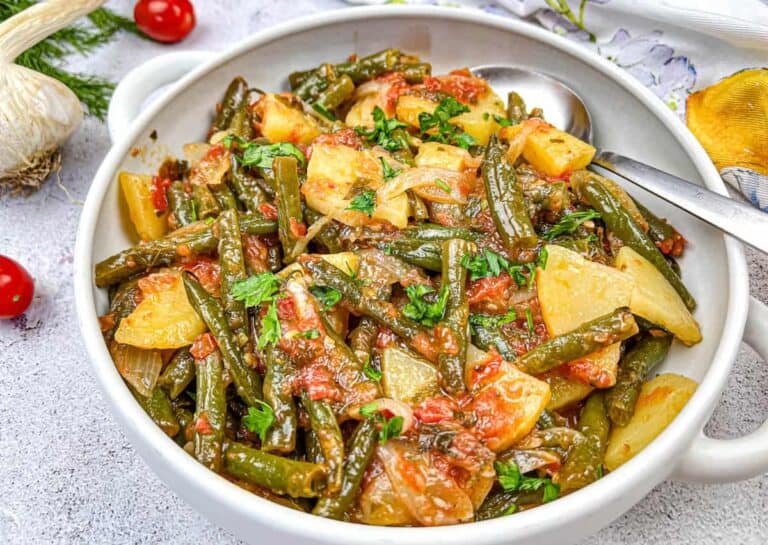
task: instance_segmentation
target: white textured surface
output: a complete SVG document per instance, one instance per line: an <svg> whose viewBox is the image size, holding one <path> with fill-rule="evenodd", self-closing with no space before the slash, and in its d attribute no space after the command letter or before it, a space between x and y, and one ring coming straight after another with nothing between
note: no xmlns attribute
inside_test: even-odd
<svg viewBox="0 0 768 545"><path fill-rule="evenodd" d="M194 512L161 483L140 460L113 421L90 374L77 327L72 300L71 265L76 226L90 180L109 145L106 126L89 119L65 147L60 187L51 179L40 192L28 198L0 200L0 253L21 260L37 280L38 297L25 319L0 323L0 544L14 545L231 544L238 541ZM707 545L720 543L753 545L768 543L768 475L745 482L727 485L661 484L631 511L585 543ZM287 18L342 4L331 0L270 2L262 0L197 1L199 27L180 48L217 50L227 43ZM735 436L753 429L768 416L768 367L746 348L741 353L724 397L707 429L715 437ZM137 64L168 48L127 36L88 59L76 59L71 67L107 75L115 80ZM748 251L753 293L763 301L768 300L768 259ZM129 13L133 2L125 0L109 4L123 13Z"/></svg>

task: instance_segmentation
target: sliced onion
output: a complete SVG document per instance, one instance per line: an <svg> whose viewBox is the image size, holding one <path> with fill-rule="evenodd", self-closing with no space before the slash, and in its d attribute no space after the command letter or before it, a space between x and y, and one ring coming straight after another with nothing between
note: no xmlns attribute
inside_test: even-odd
<svg viewBox="0 0 768 545"><path fill-rule="evenodd" d="M470 177L474 177L472 173L458 172L442 168L424 167L417 167L406 170L388 182L378 190L378 196L383 200L389 200L411 189L419 196L430 201L448 204L463 204L467 202L467 196L471 188ZM449 191L445 190L441 185L446 185ZM445 183L440 185L438 180Z"/></svg>
<svg viewBox="0 0 768 545"><path fill-rule="evenodd" d="M559 468L562 462L561 457L554 452L545 450L510 450L504 454L505 459L514 461L522 474L539 469L555 469Z"/></svg>
<svg viewBox="0 0 768 545"><path fill-rule="evenodd" d="M509 147L506 156L508 162L513 165L522 152L528 137L539 127L543 124L542 120L538 118L531 118L521 123L521 129L514 133L509 140Z"/></svg>
<svg viewBox="0 0 768 545"><path fill-rule="evenodd" d="M112 354L116 367L123 378L142 396L149 397L154 389L162 367L162 358L159 351L143 349L128 345L114 344L112 348Z"/></svg>

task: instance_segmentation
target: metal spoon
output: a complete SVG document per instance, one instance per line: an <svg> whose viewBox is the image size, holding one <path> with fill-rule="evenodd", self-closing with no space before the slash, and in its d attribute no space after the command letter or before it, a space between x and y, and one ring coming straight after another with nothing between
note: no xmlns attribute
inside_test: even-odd
<svg viewBox="0 0 768 545"><path fill-rule="evenodd" d="M610 172L644 189L681 209L763 252L768 254L768 215L749 205L738 202L695 184L635 160L610 151L598 150L590 166L599 173ZM582 99L571 89L563 83L549 76L533 71L502 65L485 65L472 68L472 73L488 81L496 93L503 97L512 91L517 92L528 104L543 107L547 121L573 135L588 142L592 141L592 124L590 115Z"/></svg>

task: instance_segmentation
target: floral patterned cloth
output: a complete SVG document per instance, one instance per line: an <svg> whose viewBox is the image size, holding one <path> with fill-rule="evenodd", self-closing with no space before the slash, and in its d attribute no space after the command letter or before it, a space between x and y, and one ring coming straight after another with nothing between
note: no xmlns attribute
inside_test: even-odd
<svg viewBox="0 0 768 545"><path fill-rule="evenodd" d="M768 66L768 50L740 49L713 37L608 9L611 0L544 0L537 2L526 0L501 0L497 2L466 0L459 2L439 0L396 0L392 3L425 4L478 9L503 17L518 17L518 13L523 14L522 18L578 43L623 68L651 90L685 122L686 98L693 92L708 86L742 69ZM768 177L743 168L726 168L721 171L722 178L755 205L768 212ZM383 3L379 0L347 0L351 3ZM768 0L761 0L765 5L761 18L768 18ZM516 9L515 3L526 4L524 8Z"/></svg>

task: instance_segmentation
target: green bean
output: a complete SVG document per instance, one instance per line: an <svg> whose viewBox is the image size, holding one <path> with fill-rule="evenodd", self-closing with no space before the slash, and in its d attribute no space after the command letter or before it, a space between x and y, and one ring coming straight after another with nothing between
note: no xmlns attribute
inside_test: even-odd
<svg viewBox="0 0 768 545"><path fill-rule="evenodd" d="M176 417L169 398L164 389L156 386L152 391L150 396L146 397L137 392L134 388L126 383L134 397L143 409L155 423L159 427L170 437L174 437L179 433L180 425Z"/></svg>
<svg viewBox="0 0 768 545"><path fill-rule="evenodd" d="M302 403L309 415L311 429L317 438L324 461L329 473L324 494L335 494L341 489L342 483L344 456L344 442L337 420L329 403L322 399L312 400L307 393L302 392Z"/></svg>
<svg viewBox="0 0 768 545"><path fill-rule="evenodd" d="M221 210L238 210L238 201L228 184L225 182L217 185L210 185L209 188L214 196Z"/></svg>
<svg viewBox="0 0 768 545"><path fill-rule="evenodd" d="M232 442L225 453L225 471L235 477L256 485L263 486L278 494L286 494L294 498L305 497L317 497L325 481L325 470L321 465L294 460L285 457L273 455L247 446L240 443Z"/></svg>
<svg viewBox="0 0 768 545"><path fill-rule="evenodd" d="M646 333L637 342L622 358L619 368L616 383L606 394L606 404L609 417L615 425L624 426L629 422L634 413L636 404L643 381L650 371L664 360L669 350L673 337L669 335L655 335Z"/></svg>
<svg viewBox="0 0 768 545"><path fill-rule="evenodd" d="M604 454L607 442L610 425L605 408L603 394L600 390L591 394L582 409L578 424L578 430L584 435L585 439L576 442L571 449L560 472L559 483L563 492L569 492L583 487L597 480L601 474Z"/></svg>
<svg viewBox="0 0 768 545"><path fill-rule="evenodd" d="M511 361L516 358L516 354L509 344L505 336L500 332L498 328L491 328L478 324L472 323L471 330L473 334L473 341L475 345L483 350L488 351L494 349L506 360Z"/></svg>
<svg viewBox="0 0 768 545"><path fill-rule="evenodd" d="M332 222L321 229L319 233L315 236L313 240L324 246L328 253L337 253L343 250L341 243L341 230L338 223ZM305 206L303 210L305 216L310 224L316 223L323 215L310 208Z"/></svg>
<svg viewBox="0 0 768 545"><path fill-rule="evenodd" d="M407 83L412 84L422 83L425 79L431 75L432 68L429 63L417 62L404 64L399 63L394 67L393 71L398 72L402 72Z"/></svg>
<svg viewBox="0 0 768 545"><path fill-rule="evenodd" d="M528 117L527 109L523 98L517 93L513 91L508 93L507 114L507 119L513 124L518 124L527 119Z"/></svg>
<svg viewBox="0 0 768 545"><path fill-rule="evenodd" d="M388 243L382 243L377 245L385 254L395 256L413 265L435 272L440 272L442 269L442 244L439 242L427 242L419 243L414 241L402 240L398 240Z"/></svg>
<svg viewBox="0 0 768 545"><path fill-rule="evenodd" d="M304 433L306 456L308 462L324 465L325 461L320 446L317 436L311 429L306 429Z"/></svg>
<svg viewBox="0 0 768 545"><path fill-rule="evenodd" d="M220 210L219 203L209 187L203 184L196 184L192 186L192 192L196 207L198 219L204 219L217 216Z"/></svg>
<svg viewBox="0 0 768 545"><path fill-rule="evenodd" d="M104 337L107 342L111 341L122 319L131 313L137 307L137 297L141 295L141 290L139 289L137 280L132 280L121 284L112 295L109 312L113 316L112 325L108 330L104 332Z"/></svg>
<svg viewBox="0 0 768 545"><path fill-rule="evenodd" d="M221 352L225 367L230 374L235 384L238 395L250 406L256 406L261 399L262 386L260 377L255 370L247 365L226 319L223 311L217 300L205 290L191 273L183 271L182 276L189 302L200 316L214 337Z"/></svg>
<svg viewBox="0 0 768 545"><path fill-rule="evenodd" d="M197 368L196 377L196 404L194 445L195 456L199 462L210 469L219 472L221 468L221 461L226 415L226 387L222 376L223 370L221 353L217 349L204 358L194 360Z"/></svg>
<svg viewBox="0 0 768 545"><path fill-rule="evenodd" d="M323 91L318 94L315 104L319 104L330 112L335 109L354 95L355 86L351 78L347 75L343 75L335 81L331 82Z"/></svg>
<svg viewBox="0 0 768 545"><path fill-rule="evenodd" d="M425 241L444 241L454 239L460 239L470 241L478 241L484 237L483 233L464 227L459 227L443 226L438 224L424 223L401 230L406 239L415 240L420 242Z"/></svg>
<svg viewBox="0 0 768 545"><path fill-rule="evenodd" d="M280 246L269 246L267 249L267 258L266 263L268 268L271 272L276 273L280 271L283 267L282 262L282 252Z"/></svg>
<svg viewBox="0 0 768 545"><path fill-rule="evenodd" d="M245 140L250 140L253 136L253 127L251 119L250 106L248 98L250 93L246 93L242 101L238 106L228 126L230 133Z"/></svg>
<svg viewBox="0 0 768 545"><path fill-rule="evenodd" d="M334 66L326 63L320 66L305 79L293 92L304 101L312 101L318 97L320 93L326 89L330 83L338 77L335 70Z"/></svg>
<svg viewBox="0 0 768 545"><path fill-rule="evenodd" d="M373 456L377 442L378 433L373 419L366 419L359 423L348 444L348 452L344 462L341 488L336 496L325 495L320 498L313 510L313 514L333 519L340 520L352 505L361 486L364 474Z"/></svg>
<svg viewBox="0 0 768 545"><path fill-rule="evenodd" d="M189 349L186 347L178 350L167 365L158 379L158 383L167 390L171 399L176 399L189 385L195 379L195 368L194 357L190 354Z"/></svg>
<svg viewBox="0 0 768 545"><path fill-rule="evenodd" d="M212 125L212 132L226 130L230 125L237 110L243 102L247 100L249 92L247 83L243 78L238 76L232 80L226 90L219 109Z"/></svg>
<svg viewBox="0 0 768 545"><path fill-rule="evenodd" d="M229 209L223 211L218 219L219 242L218 248L220 271L220 286L221 298L225 317L239 346L244 346L247 342L247 330L248 320L245 306L242 300L236 299L232 293L233 286L238 282L247 279L237 210Z"/></svg>
<svg viewBox="0 0 768 545"><path fill-rule="evenodd" d="M152 267L171 265L182 256L210 254L217 250L218 238L211 226L201 222L197 222L159 239L124 250L96 264L95 269L95 279L97 287L106 287L123 281L138 273L143 272ZM240 220L240 234L267 234L275 232L277 227L276 222L254 215L243 215Z"/></svg>
<svg viewBox="0 0 768 545"><path fill-rule="evenodd" d="M647 223L649 228L647 233L657 245L667 246L673 249L676 243L680 243L683 239L682 235L668 222L660 218L640 203L635 201L636 206Z"/></svg>
<svg viewBox="0 0 768 545"><path fill-rule="evenodd" d="M642 229L631 215L620 203L612 193L593 176L588 176L574 184L574 188L579 196L600 213L602 219L610 230L627 245L654 265L674 288L690 311L696 307L695 300L685 287L680 278L674 271L649 236Z"/></svg>
<svg viewBox="0 0 768 545"><path fill-rule="evenodd" d="M410 166L415 166L415 160L411 148L413 144L411 135L403 128L397 128L391 131L391 135L392 139L397 142L406 143L407 145L401 147L397 150L392 152L393 157L400 162Z"/></svg>
<svg viewBox="0 0 768 545"><path fill-rule="evenodd" d="M429 209L424 201L410 189L407 193L412 217L417 221L422 221L428 219L429 215Z"/></svg>
<svg viewBox="0 0 768 545"><path fill-rule="evenodd" d="M194 415L190 410L179 407L174 408L174 413L180 425L180 430L174 439L179 446L183 448L194 438L194 428L195 420Z"/></svg>
<svg viewBox="0 0 768 545"><path fill-rule="evenodd" d="M497 137L493 135L489 143L481 168L490 212L497 230L505 246L511 251L515 251L521 248L531 248L537 244L538 239L527 213L522 191L514 169L506 160L504 156L504 151Z"/></svg>
<svg viewBox="0 0 768 545"><path fill-rule="evenodd" d="M166 191L167 199L170 213L173 217L177 227L182 227L190 224L197 220L197 213L195 207L195 203L192 199L186 192L184 188L184 183L180 181L173 181Z"/></svg>
<svg viewBox="0 0 768 545"><path fill-rule="evenodd" d="M520 506L529 505L536 505L544 503L543 499L544 487L534 491L524 491L506 492L502 490L495 490L490 493L476 511L475 516L475 520L479 521L492 519L510 514L516 512Z"/></svg>
<svg viewBox="0 0 768 545"><path fill-rule="evenodd" d="M248 212L259 212L259 208L262 203L266 202L266 196L264 191L253 177L247 173L246 169L240 165L234 153L231 158L231 180L232 186L239 200Z"/></svg>
<svg viewBox="0 0 768 545"><path fill-rule="evenodd" d="M468 330L469 308L466 293L467 269L461 265L462 258L467 254L475 253L475 244L457 238L443 242L442 251L442 286L448 290L447 302L444 317L442 322L452 333L455 340L455 352L445 349L438 355L438 368L443 389L455 397L467 391L464 381L464 370L468 341Z"/></svg>
<svg viewBox="0 0 768 545"><path fill-rule="evenodd" d="M628 308L622 307L610 313L584 323L570 332L557 336L538 346L519 358L515 362L524 372L531 374L540 374L560 365L587 355L601 348L626 339L634 335L638 332L637 324Z"/></svg>
<svg viewBox="0 0 768 545"><path fill-rule="evenodd" d="M275 346L271 346L266 351L265 359L266 367L263 390L265 401L272 407L276 421L268 430L262 447L264 451L287 453L293 451L296 445L297 412L292 393L292 384L295 370L291 362L285 353Z"/></svg>
<svg viewBox="0 0 768 545"><path fill-rule="evenodd" d="M274 161L274 171L278 189L276 202L278 210L278 234L283 250L283 254L286 264L293 261L293 251L298 241L297 228L304 225L301 203L300 186L298 176L298 165L295 157L276 157Z"/></svg>
<svg viewBox="0 0 768 545"><path fill-rule="evenodd" d="M400 58L400 54L399 50L393 49L386 49L355 61L351 61L338 64L334 66L335 72L339 75L347 75L357 84L377 77L387 72L393 71Z"/></svg>
<svg viewBox="0 0 768 545"><path fill-rule="evenodd" d="M523 193L524 197L528 202L534 213L541 211L559 212L565 209L570 203L570 195L567 187L564 182L560 182L552 183L544 182L529 185L523 188Z"/></svg>
<svg viewBox="0 0 768 545"><path fill-rule="evenodd" d="M365 316L360 319L358 324L349 334L349 345L355 355L359 361L364 362L369 360L373 352L378 331L378 327L375 321L371 318Z"/></svg>

